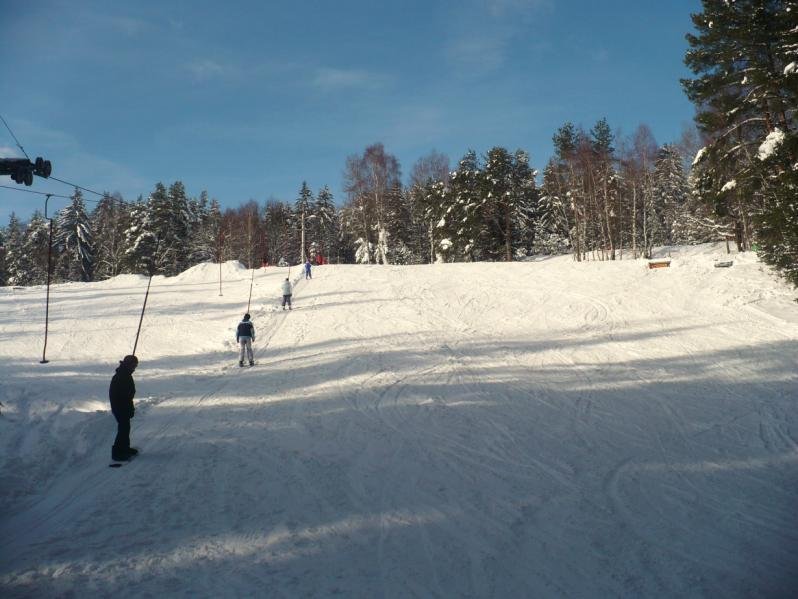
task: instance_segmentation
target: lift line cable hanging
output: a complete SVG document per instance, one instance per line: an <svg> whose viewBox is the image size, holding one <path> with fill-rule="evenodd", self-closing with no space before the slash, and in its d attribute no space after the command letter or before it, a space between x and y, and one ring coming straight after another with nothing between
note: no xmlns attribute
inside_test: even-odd
<svg viewBox="0 0 798 599"><path fill-rule="evenodd" d="M144 300L139 323L133 348L132 355L135 356L136 352L137 345L142 325L144 315L153 275L150 274Z"/></svg>
<svg viewBox="0 0 798 599"><path fill-rule="evenodd" d="M0 188L10 189L10 190L35 194L52 197L54 198L73 199L73 196L30 190L22 188L8 186L0 184ZM95 204L99 204L102 200L94 200L83 197L83 201ZM115 202L124 202L124 200L118 200L107 194L103 199L109 199Z"/></svg>
<svg viewBox="0 0 798 599"><path fill-rule="evenodd" d="M73 199L69 196L59 194L49 193L31 190L26 189L22 188L9 186L0 184L0 187L16 191L29 193L47 196L68 199ZM87 200L92 202L95 200Z"/></svg>
<svg viewBox="0 0 798 599"><path fill-rule="evenodd" d="M94 194L103 198L110 197L108 193L100 193L88 188L63 180L57 178L52 176L49 177L49 178L64 184L66 184L81 190Z"/></svg>
<svg viewBox="0 0 798 599"><path fill-rule="evenodd" d="M255 269L253 267L252 272L251 281L248 301L247 308L246 312L249 313L250 312L250 308L252 293L253 288L254 280Z"/></svg>
<svg viewBox="0 0 798 599"><path fill-rule="evenodd" d="M0 120L2 120L5 126L14 139L17 145L23 153L30 162L30 158L17 138L4 118L0 114Z"/></svg>

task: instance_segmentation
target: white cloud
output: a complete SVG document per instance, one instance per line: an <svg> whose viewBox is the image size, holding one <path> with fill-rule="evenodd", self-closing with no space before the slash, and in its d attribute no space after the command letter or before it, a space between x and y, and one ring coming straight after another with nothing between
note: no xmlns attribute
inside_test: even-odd
<svg viewBox="0 0 798 599"><path fill-rule="evenodd" d="M496 32L492 35L486 34L479 36L469 36L454 40L446 49L447 58L452 62L467 70L472 70L481 72L492 70L501 66L504 60L506 47L510 37L504 32Z"/></svg>
<svg viewBox="0 0 798 599"><path fill-rule="evenodd" d="M196 81L206 81L214 78L223 77L231 74L235 71L231 67L225 66L215 61L208 59L201 59L193 62L187 65L187 69L192 75Z"/></svg>
<svg viewBox="0 0 798 599"><path fill-rule="evenodd" d="M466 4L450 25L451 36L445 47L445 56L462 74L477 75L500 68L508 56L510 47L518 36L523 34L537 17L543 12L554 9L551 0L475 0Z"/></svg>
<svg viewBox="0 0 798 599"><path fill-rule="evenodd" d="M149 28L149 24L143 20L125 16L111 16L107 17L100 17L101 22L104 22L114 29L132 37L137 35L143 32Z"/></svg>
<svg viewBox="0 0 798 599"><path fill-rule="evenodd" d="M375 73L360 69L349 69L329 68L318 68L312 81L313 85L324 90L329 91L351 88L358 88L375 89L383 87L390 83L391 78L383 74Z"/></svg>
<svg viewBox="0 0 798 599"><path fill-rule="evenodd" d="M17 157L20 153L16 149L9 146L0 146L0 158L4 158Z"/></svg>
<svg viewBox="0 0 798 599"><path fill-rule="evenodd" d="M491 15L498 17L521 13L527 13L543 9L549 9L553 8L553 4L552 0L485 0L486 5Z"/></svg>

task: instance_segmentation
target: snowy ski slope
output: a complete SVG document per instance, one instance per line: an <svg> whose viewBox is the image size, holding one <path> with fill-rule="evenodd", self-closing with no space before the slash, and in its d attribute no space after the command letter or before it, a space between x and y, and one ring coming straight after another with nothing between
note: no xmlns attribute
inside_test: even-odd
<svg viewBox="0 0 798 599"><path fill-rule="evenodd" d="M52 290L49 365L41 365L44 288L0 289L0 596L7 597L117 596L418 597L789 597L798 590L798 305L794 294L751 255L735 255L733 268L713 268L713 260L726 258L720 247L674 248L671 268L647 270L643 261L573 263L569 256L524 263L316 267L312 281L301 280L295 267L295 310L279 310L279 287L287 269L256 270L252 314L257 331L255 368L238 369L233 329L246 308L251 273L236 263L224 264L223 296L218 296L218 265L200 265L175 278L154 278L138 352L136 413L130 438L143 454L119 470L108 467L115 426L107 404L107 387L118 361L132 346L147 279L126 275L103 283L58 285Z"/></svg>

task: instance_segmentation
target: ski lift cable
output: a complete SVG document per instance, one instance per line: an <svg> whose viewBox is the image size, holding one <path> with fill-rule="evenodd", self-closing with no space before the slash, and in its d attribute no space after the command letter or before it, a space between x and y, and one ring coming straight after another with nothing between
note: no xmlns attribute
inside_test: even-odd
<svg viewBox="0 0 798 599"><path fill-rule="evenodd" d="M71 199L71 196L37 191L25 189L22 188L3 185L0 184L0 187L16 191L29 193L47 196L67 199ZM92 199L88 201L93 201Z"/></svg>
<svg viewBox="0 0 798 599"><path fill-rule="evenodd" d="M60 194L37 191L16 187L4 185L0 184L0 188L9 189L15 191L29 193L56 198L71 199L74 197ZM94 200L83 197L83 201L95 204L99 204L102 200ZM103 199L109 199L116 202L120 201L124 202L124 200L119 200L107 194Z"/></svg>
<svg viewBox="0 0 798 599"><path fill-rule="evenodd" d="M249 313L250 311L251 300L253 288L254 280L255 268L252 268L251 282L250 286L248 303L246 312Z"/></svg>
<svg viewBox="0 0 798 599"><path fill-rule="evenodd" d="M28 160L30 161L30 158L17 138L4 118L0 114L0 120L2 120L5 126L8 130L11 135L14 139L20 149Z"/></svg>
<svg viewBox="0 0 798 599"><path fill-rule="evenodd" d="M96 195L102 197L102 198L109 197L109 193L100 193L91 189L63 180L57 178L50 175L48 178L71 186ZM30 162L30 158L4 118L0 114L0 118L20 149ZM48 194L55 198L57 194Z"/></svg>
<svg viewBox="0 0 798 599"><path fill-rule="evenodd" d="M51 175L49 178L64 184L66 184L81 190L94 194L103 198L111 196L107 193L100 193L88 188L63 180L57 178Z"/></svg>

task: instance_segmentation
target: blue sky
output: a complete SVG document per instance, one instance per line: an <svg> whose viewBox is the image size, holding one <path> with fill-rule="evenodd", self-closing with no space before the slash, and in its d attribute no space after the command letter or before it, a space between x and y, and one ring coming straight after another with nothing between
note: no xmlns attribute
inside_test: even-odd
<svg viewBox="0 0 798 599"><path fill-rule="evenodd" d="M4 3L0 29L0 110L31 157L41 155L53 161L53 175L99 191L120 191L128 200L151 191L156 181L182 180L192 196L205 189L225 207L272 198L294 201L303 180L315 191L327 183L339 204L343 202L342 173L346 157L378 141L399 158L405 179L417 159L434 149L449 156L452 165L471 147L481 154L495 145L528 150L533 166L541 171L552 152L551 135L568 119L589 128L604 115L613 128L629 134L642 122L649 125L659 143L676 140L694 113L677 80L690 74L682 64L691 12L700 11L700 0L483 0L386 2L353 0L277 2L109 2L40 0ZM0 188L0 224L5 225L12 210L24 218L43 203L41 197ZM0 131L0 157L21 155L4 127ZM37 178L30 189L69 194L69 187ZM0 177L0 184L16 186L9 177Z"/></svg>

